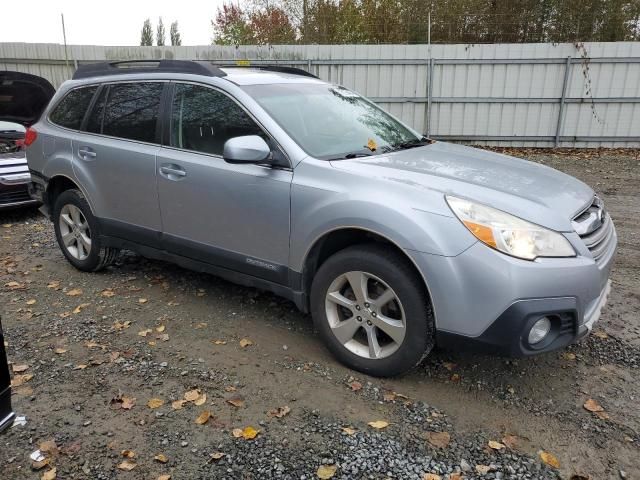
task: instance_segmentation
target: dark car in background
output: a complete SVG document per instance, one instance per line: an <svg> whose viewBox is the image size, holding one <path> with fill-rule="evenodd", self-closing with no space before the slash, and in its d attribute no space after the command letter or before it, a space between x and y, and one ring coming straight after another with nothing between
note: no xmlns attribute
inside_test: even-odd
<svg viewBox="0 0 640 480"><path fill-rule="evenodd" d="M55 92L54 88L47 80L34 75L18 72L0 71L0 210L31 205L37 203L29 196L28 187L30 180L30 176L24 149L25 136L27 128L38 120L42 112Z"/></svg>
<svg viewBox="0 0 640 480"><path fill-rule="evenodd" d="M1 321L0 319L0 432L9 427L13 422L15 414L13 413L11 403L11 382L6 354L4 344L4 340Z"/></svg>

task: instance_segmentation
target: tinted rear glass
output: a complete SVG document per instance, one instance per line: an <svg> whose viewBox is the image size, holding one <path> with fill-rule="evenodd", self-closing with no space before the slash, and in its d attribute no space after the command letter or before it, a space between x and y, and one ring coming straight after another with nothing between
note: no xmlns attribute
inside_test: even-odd
<svg viewBox="0 0 640 480"><path fill-rule="evenodd" d="M94 133L102 133L102 123L104 115L104 109L106 98L108 91L108 86L105 86L102 90L98 97L90 114L87 122L86 131Z"/></svg>
<svg viewBox="0 0 640 480"><path fill-rule="evenodd" d="M163 87L162 83L145 82L132 84L114 84L109 87L103 123L102 134L128 139L153 143L156 138L156 125L159 111L161 94Z"/></svg>
<svg viewBox="0 0 640 480"><path fill-rule="evenodd" d="M78 130L80 127L87 109L97 89L97 86L93 86L71 90L53 110L49 117L52 122L58 125L68 128Z"/></svg>

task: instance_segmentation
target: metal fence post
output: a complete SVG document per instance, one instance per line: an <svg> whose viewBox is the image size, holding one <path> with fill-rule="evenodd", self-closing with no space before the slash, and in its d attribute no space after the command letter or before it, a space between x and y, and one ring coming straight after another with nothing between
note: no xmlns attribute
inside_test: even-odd
<svg viewBox="0 0 640 480"><path fill-rule="evenodd" d="M558 117L554 144L555 148L559 146L560 138L561 133L563 124L563 117L566 94L570 70L571 68L571 61L572 57L568 56L566 60L563 83L562 88L562 92L560 100Z"/></svg>
<svg viewBox="0 0 640 480"><path fill-rule="evenodd" d="M434 62L433 58L429 58L428 69L428 73L427 100L426 125L426 130L425 135L430 138L431 122L432 93L433 78L434 74Z"/></svg>

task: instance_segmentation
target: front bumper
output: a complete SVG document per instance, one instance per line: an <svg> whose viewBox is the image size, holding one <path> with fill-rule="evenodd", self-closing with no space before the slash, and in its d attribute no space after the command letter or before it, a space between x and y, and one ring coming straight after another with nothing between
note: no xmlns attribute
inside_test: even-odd
<svg viewBox="0 0 640 480"><path fill-rule="evenodd" d="M8 184L0 183L0 210L18 208L38 204L39 202L31 197L28 187L28 183L18 183Z"/></svg>
<svg viewBox="0 0 640 480"><path fill-rule="evenodd" d="M477 350L512 356L526 356L562 348L587 334L599 317L610 291L609 275L614 258L616 241L615 234L610 251L596 263L577 236L569 237L579 255L572 258L543 258L532 262L510 257L478 243L454 258L409 252L426 279L435 313L438 345ZM527 345L527 336L531 327L541 316L549 316L552 321L552 334L536 346Z"/></svg>

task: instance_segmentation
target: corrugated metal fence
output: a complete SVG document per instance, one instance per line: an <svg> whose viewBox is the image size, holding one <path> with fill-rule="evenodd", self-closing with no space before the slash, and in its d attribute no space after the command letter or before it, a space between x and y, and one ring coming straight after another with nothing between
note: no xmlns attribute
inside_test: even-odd
<svg viewBox="0 0 640 480"><path fill-rule="evenodd" d="M640 42L616 42L618 43L551 44L432 45L299 45L222 47L218 46L186 47L129 47L73 46L65 47L55 44L0 43L0 69L23 71L45 77L57 86L70 77L78 64L106 60L155 59L165 58L211 60L221 64L234 64L240 60L249 60L253 63L276 63L301 67L328 81L342 84L367 96L416 129L437 138L488 145L519 146L640 147Z"/></svg>

